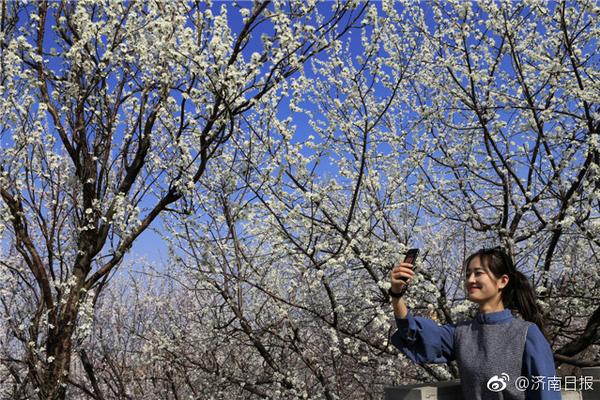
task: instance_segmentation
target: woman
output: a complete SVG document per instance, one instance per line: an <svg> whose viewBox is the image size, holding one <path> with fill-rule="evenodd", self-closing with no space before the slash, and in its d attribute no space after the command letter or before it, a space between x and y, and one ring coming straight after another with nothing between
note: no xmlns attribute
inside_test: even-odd
<svg viewBox="0 0 600 400"><path fill-rule="evenodd" d="M390 274L392 286L390 292L398 329L391 342L415 363L445 363L456 359L460 370L462 390L465 400L510 399L545 400L560 400L560 381L556 376L551 348L543 333L543 319L536 301L535 292L526 277L516 269L510 257L500 248L480 250L468 257L465 263L465 283L469 301L479 304L479 312L473 320L455 324L439 325L429 319L412 315L401 297L406 285L414 276L411 264L403 263L395 267ZM513 317L511 310L517 311L523 318Z"/></svg>

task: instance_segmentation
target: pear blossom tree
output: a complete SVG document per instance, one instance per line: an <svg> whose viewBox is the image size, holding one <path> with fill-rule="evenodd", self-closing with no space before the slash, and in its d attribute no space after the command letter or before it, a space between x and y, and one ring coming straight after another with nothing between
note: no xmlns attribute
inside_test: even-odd
<svg viewBox="0 0 600 400"><path fill-rule="evenodd" d="M414 164L398 162L404 138L384 127L384 118L394 114L400 122L408 112L406 97L418 52L418 41L386 15L371 6L362 23L361 36L335 43L323 58L315 59L305 73L289 81L285 113L270 106L279 96L266 96L258 102L256 112L244 121L249 129L223 146L221 156L209 165L206 179L198 186L192 199L178 203L178 211L165 221L173 252L172 269L162 274L178 286L181 295L144 301L145 307L166 307L167 312L156 312L151 332L145 335L153 360L133 361L128 370L147 369L141 365L160 365L157 370L171 369L171 376L161 375L161 397L184 398L211 381L209 393L217 398L229 397L354 399L381 397L381 387L411 364L392 362L397 353L388 343L393 328L385 293L388 269L413 238L413 232L398 227L413 225L418 214L411 206L417 194L406 189ZM441 367L425 367L425 372L411 370L411 379L444 379L450 375ZM126 391L147 397L136 388L143 387L150 392L148 375L138 375L139 386L131 380ZM290 113L308 113L307 125L297 128ZM103 345L96 343L94 360L105 358ZM392 225L383 222L383 210ZM390 142L394 151L384 148ZM384 178L394 183L385 186Z"/></svg>
<svg viewBox="0 0 600 400"><path fill-rule="evenodd" d="M396 360L388 338L394 328L389 307L384 303L388 269L408 246L419 245L426 250L419 275L408 295L409 307L442 323L455 323L473 311L462 290L461 263L469 253L482 246L503 244L534 285L546 314L547 333L560 368L598 365L598 298L597 235L594 230L598 216L597 137L599 127L597 38L598 8L586 1L558 4L521 3L494 4L434 3L427 5L383 6L385 14L367 13L369 33L362 36L360 57L349 57L344 44L332 48L326 60L313 60L312 70L317 79L296 78L290 82L290 111L306 114L308 123L296 126L293 118L279 118L273 111L248 125L253 128L245 141L230 141L230 161L219 168L229 173L224 180L202 188L195 203L210 220L180 219L170 222L175 259L196 283L193 291L213 292L226 313L227 325L213 329L237 349L247 349L247 366L230 368L230 359L214 366L214 373L231 383L243 381L243 387L276 382L276 387L260 395L278 397L283 389L289 397L342 398L375 398L385 383L458 378L457 366L413 366L404 359ZM257 356L264 375L248 371ZM171 363L183 352L172 352Z"/></svg>
<svg viewBox="0 0 600 400"><path fill-rule="evenodd" d="M304 63L327 48L350 29L362 14L365 4L335 3L324 15L314 2L266 1L231 5L202 2L98 2L94 1L21 3L2 1L1 65L0 232L2 236L1 283L4 342L2 347L3 389L13 398L64 399L73 387L69 386L72 361L80 362L90 382L85 391L89 397L103 398L86 352L79 347L92 328L94 304L130 248L161 214L174 210L204 178L211 160L220 157L222 147L246 127L238 121L303 67Z"/></svg>
<svg viewBox="0 0 600 400"><path fill-rule="evenodd" d="M462 262L478 247L503 244L538 292L559 370L598 364L600 309L598 254L599 180L598 32L600 8L590 0L554 2L383 2L377 6L328 3L331 11L320 14L316 6L291 3L257 4L239 10L244 28L235 34L229 27L234 5L213 13L210 6L159 2L147 5L126 2L120 10L88 4L49 4L47 15L32 12L34 27L44 18L58 25L59 58L87 68L61 69L39 35L19 40L18 10L7 11L3 79L3 139L10 138L2 151L3 229L5 243L0 290L5 321L2 325L2 396L20 398L42 389L58 357L47 344L69 304L77 308L69 343L71 355L59 395L86 398L164 398L381 399L384 385L459 378L457 365L414 365L389 344L395 325L386 294L389 270L407 247L422 247L417 276L406 296L412 311L443 323L454 323L474 312L462 289ZM169 265L121 264L128 248L159 214L170 250ZM39 253L54 308L47 307L31 247ZM257 53L246 56L262 29ZM40 67L46 83L47 102L40 84ZM65 142L78 152L79 168ZM84 196L91 176L93 197ZM85 253L91 237L97 251ZM85 258L90 270L78 269ZM342 35L355 25L354 36Z"/></svg>

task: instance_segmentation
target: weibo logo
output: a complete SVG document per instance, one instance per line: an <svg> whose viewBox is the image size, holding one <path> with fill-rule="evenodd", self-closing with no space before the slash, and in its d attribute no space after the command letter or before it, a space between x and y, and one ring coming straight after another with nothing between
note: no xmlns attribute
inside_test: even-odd
<svg viewBox="0 0 600 400"><path fill-rule="evenodd" d="M496 375L489 379L487 383L487 387L490 391L494 392L498 392L502 391L507 388L507 383L510 379L508 374L504 373L502 373L500 378L498 375Z"/></svg>

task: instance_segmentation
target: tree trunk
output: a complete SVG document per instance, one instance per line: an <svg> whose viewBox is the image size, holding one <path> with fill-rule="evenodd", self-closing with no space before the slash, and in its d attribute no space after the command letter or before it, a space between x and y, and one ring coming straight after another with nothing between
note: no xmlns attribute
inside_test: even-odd
<svg viewBox="0 0 600 400"><path fill-rule="evenodd" d="M67 303L62 307L58 303L54 305L61 310L51 310L50 315L59 315L55 318L49 317L49 321L54 326L48 330L48 336L46 340L46 348L47 362L43 365L44 371L38 371L38 376L42 377L41 386L37 396L41 400L64 400L66 397L67 382L70 371L73 335L75 331L77 314L79 309L81 288L81 285L75 285L68 297Z"/></svg>

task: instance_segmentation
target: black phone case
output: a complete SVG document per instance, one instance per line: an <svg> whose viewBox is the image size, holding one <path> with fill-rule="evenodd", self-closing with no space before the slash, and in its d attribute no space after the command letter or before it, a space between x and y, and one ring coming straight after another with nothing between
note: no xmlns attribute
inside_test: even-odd
<svg viewBox="0 0 600 400"><path fill-rule="evenodd" d="M419 249L417 248L412 248L407 251L407 252L403 261L404 262L413 264L413 272L415 268L414 263L419 253ZM402 277L400 279L406 282L408 278Z"/></svg>

